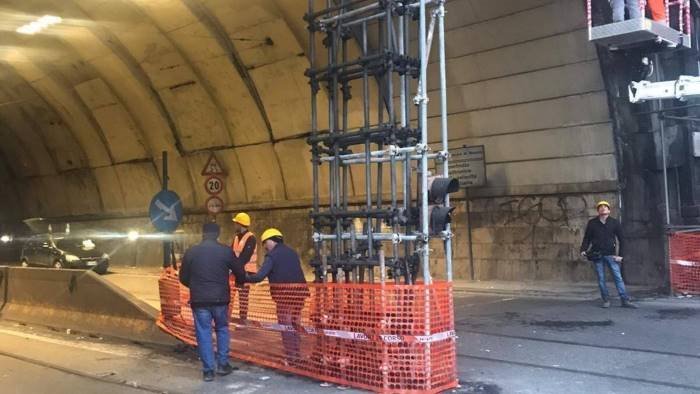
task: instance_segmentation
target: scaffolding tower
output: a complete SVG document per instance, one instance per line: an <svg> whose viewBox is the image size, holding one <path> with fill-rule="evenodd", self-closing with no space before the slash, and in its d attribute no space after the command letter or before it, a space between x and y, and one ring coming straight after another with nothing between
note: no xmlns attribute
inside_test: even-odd
<svg viewBox="0 0 700 394"><path fill-rule="evenodd" d="M310 69L306 72L310 80L312 134L307 140L311 147L313 167L313 239L315 250L314 266L318 282L384 283L392 280L396 283L415 284L420 269L424 284L430 284L430 239L440 238L444 245L446 278L451 281L452 273L449 193L458 191L457 181L448 177L448 148L444 25L445 9L444 1L400 1L326 0L326 9L314 10L314 0L309 0L308 21ZM440 113L440 142L436 150L431 149L428 138L428 61L436 25L438 42ZM350 200L352 166L364 167L364 205ZM362 100L362 125L352 128L349 110L352 99ZM319 93L326 91L328 112L328 127L319 125ZM328 166L328 200L322 204L319 193L321 166ZM327 53L327 64L319 66L316 58L318 34ZM351 83L361 83L361 92L351 91ZM351 58L352 45L359 47L358 56ZM440 176L430 174L430 168L440 170ZM383 179L388 168L389 180ZM402 190L397 189L401 177Z"/></svg>

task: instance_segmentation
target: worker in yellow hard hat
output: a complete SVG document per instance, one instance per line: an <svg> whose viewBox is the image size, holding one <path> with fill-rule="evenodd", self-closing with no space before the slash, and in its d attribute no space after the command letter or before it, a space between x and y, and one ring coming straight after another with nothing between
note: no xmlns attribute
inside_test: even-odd
<svg viewBox="0 0 700 394"><path fill-rule="evenodd" d="M231 247L239 265L243 265L246 274L255 274L257 271L257 241L254 233L248 230L252 221L247 213L241 212L235 215L232 220L234 224L234 235ZM249 296L250 288L248 284L245 287L239 290L239 317L245 321L248 316Z"/></svg>
<svg viewBox="0 0 700 394"><path fill-rule="evenodd" d="M281 332L282 340L287 359L287 364L295 365L302 357L300 349L300 340L296 330L300 325L302 310L309 293L299 256L295 251L285 244L282 233L277 228L269 228L262 233L261 240L267 253L264 261L257 274L247 276L247 281L255 283L268 278L270 285L270 293L276 304L276 308L279 324L284 325L286 329Z"/></svg>
<svg viewBox="0 0 700 394"><path fill-rule="evenodd" d="M609 308L610 304L608 291L605 278L605 271L606 265L612 274L621 301L621 307L636 308L627 294L622 276L621 265L623 261L624 247L624 239L620 222L616 219L610 216L611 210L611 204L603 200L596 203L597 216L588 222L580 250L582 255L594 264L602 300L602 308Z"/></svg>

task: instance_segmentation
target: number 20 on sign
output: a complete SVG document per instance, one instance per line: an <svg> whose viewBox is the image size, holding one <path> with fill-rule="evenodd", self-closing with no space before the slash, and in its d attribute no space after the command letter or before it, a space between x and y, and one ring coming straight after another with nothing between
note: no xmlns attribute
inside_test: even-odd
<svg viewBox="0 0 700 394"><path fill-rule="evenodd" d="M205 184L205 189L208 194L213 195L218 195L223 190L224 184L223 180L216 176L211 176L206 179Z"/></svg>

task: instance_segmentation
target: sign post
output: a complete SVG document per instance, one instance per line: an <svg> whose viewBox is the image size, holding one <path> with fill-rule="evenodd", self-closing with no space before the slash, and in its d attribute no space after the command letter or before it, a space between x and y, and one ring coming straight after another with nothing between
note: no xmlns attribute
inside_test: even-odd
<svg viewBox="0 0 700 394"><path fill-rule="evenodd" d="M464 146L460 148L450 150L449 171L451 176L458 178L460 186L465 187L468 244L470 267L470 276L471 280L475 280L475 276L472 239L472 221L471 217L469 187L486 186L485 153L485 148L483 144L478 146Z"/></svg>
<svg viewBox="0 0 700 394"><path fill-rule="evenodd" d="M149 208L149 215L152 225L159 231L167 234L171 234L175 231L182 219L183 215L183 209L181 201L178 195L174 192L168 190L168 170L167 151L162 152L162 190L155 195L152 199ZM166 238L163 242L163 255L164 253L163 267L166 268L172 266L172 240Z"/></svg>
<svg viewBox="0 0 700 394"><path fill-rule="evenodd" d="M222 211L225 204L223 200L219 195L223 190L225 184L223 178L226 174L222 166L217 159L214 153L212 152L201 174L208 177L205 180L204 184L205 192L211 196L205 201L205 206L210 215L214 216Z"/></svg>

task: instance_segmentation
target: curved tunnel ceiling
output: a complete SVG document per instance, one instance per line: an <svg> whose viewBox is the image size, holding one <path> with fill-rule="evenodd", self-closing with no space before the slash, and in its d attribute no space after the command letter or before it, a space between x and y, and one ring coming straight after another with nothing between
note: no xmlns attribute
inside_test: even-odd
<svg viewBox="0 0 700 394"><path fill-rule="evenodd" d="M224 199L229 206L289 200L304 200L310 198L310 157L303 137L310 129L309 87L303 71L310 66L304 50L308 45L303 14L307 6L307 0L75 0L6 0L0 10L3 22L0 49L0 155L0 178L5 186L1 191L3 199L15 208L7 210L23 216L55 216L143 212L152 194L160 188L160 152L170 152L170 186L181 194L187 208L202 208L206 198L200 172L212 150L228 171ZM62 16L63 23L30 37L15 33L16 28L45 14Z"/></svg>
<svg viewBox="0 0 700 394"><path fill-rule="evenodd" d="M228 173L223 198L228 210L309 204L312 191L310 153L304 138L310 129L310 90L304 72L309 66L306 23L302 19L308 0L4 0L0 5L0 202L0 222L25 217L55 217L91 215L144 215L151 197L161 186L160 152L169 151L170 187L179 193L189 211L203 211L206 199L201 171L213 151ZM494 190L550 190L553 183L573 183L616 179L607 101L594 47L586 41L584 5L578 0L449 0L447 4L448 110L452 143L486 144L491 162L486 167ZM31 37L15 33L17 28L46 14L62 16L63 22ZM356 100L350 100L350 127L362 125L362 86L351 86ZM439 104L436 67L430 68L428 84L431 103ZM364 188L364 170L355 168L350 174L356 198ZM319 125L328 124L325 91L319 91ZM437 104L429 109L431 131L438 130ZM321 170L320 194L328 190L327 173ZM349 41L350 59L360 53L354 39ZM323 66L325 56L320 49L315 56L318 64ZM555 153L548 146L554 137L560 145ZM317 9L323 8L327 0L315 0ZM376 86L370 85L370 96L376 96Z"/></svg>

